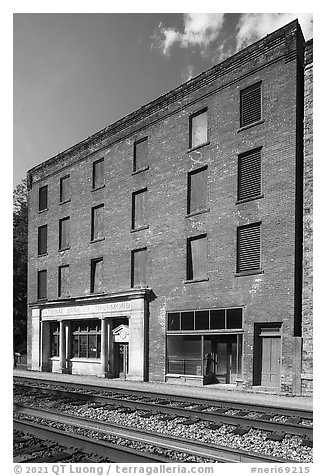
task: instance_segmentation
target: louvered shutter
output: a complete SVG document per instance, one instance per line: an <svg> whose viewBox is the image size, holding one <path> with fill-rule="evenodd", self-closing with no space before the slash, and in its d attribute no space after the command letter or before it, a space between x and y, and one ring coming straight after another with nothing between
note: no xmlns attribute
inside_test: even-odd
<svg viewBox="0 0 326 476"><path fill-rule="evenodd" d="M133 221L133 228L138 228L142 226L146 225L146 210L147 194L147 190L143 190L134 194L133 199L134 200L133 207L133 214L134 212Z"/></svg>
<svg viewBox="0 0 326 476"><path fill-rule="evenodd" d="M147 249L143 249L139 250L133 251L132 262L133 269L132 271L133 281L132 285L133 287L138 286L142 286L146 284L146 278L147 256Z"/></svg>
<svg viewBox="0 0 326 476"><path fill-rule="evenodd" d="M68 176L63 178L60 181L60 201L62 202L66 201L70 199L70 177Z"/></svg>
<svg viewBox="0 0 326 476"><path fill-rule="evenodd" d="M253 123L261 119L261 84L259 83L241 91L241 113L240 126L244 127Z"/></svg>
<svg viewBox="0 0 326 476"><path fill-rule="evenodd" d="M261 149L257 149L244 154L240 155L238 161L238 200L242 200L252 198L261 195Z"/></svg>
<svg viewBox="0 0 326 476"><path fill-rule="evenodd" d="M59 248L62 249L68 248L70 245L70 220L68 216L67 218L60 220L60 239Z"/></svg>
<svg viewBox="0 0 326 476"><path fill-rule="evenodd" d="M47 271L45 270L43 270L38 272L38 299L46 298L47 296Z"/></svg>
<svg viewBox="0 0 326 476"><path fill-rule="evenodd" d="M189 174L189 190L188 213L191 213L202 210L206 208L207 196L207 168Z"/></svg>
<svg viewBox="0 0 326 476"><path fill-rule="evenodd" d="M103 230L104 224L103 219L103 215L104 207L102 204L101 206L93 208L92 211L92 235L91 239L94 240L100 239L104 237Z"/></svg>
<svg viewBox="0 0 326 476"><path fill-rule="evenodd" d="M147 138L133 144L135 145L134 146L134 170L138 170L147 166L148 166L148 143Z"/></svg>
<svg viewBox="0 0 326 476"><path fill-rule="evenodd" d="M237 272L243 272L253 270L259 270L261 267L261 255L261 224L259 223L248 226L240 227L238 229L238 254Z"/></svg>
<svg viewBox="0 0 326 476"><path fill-rule="evenodd" d="M39 255L44 254L47 252L47 225L43 226L38 228L38 253Z"/></svg>

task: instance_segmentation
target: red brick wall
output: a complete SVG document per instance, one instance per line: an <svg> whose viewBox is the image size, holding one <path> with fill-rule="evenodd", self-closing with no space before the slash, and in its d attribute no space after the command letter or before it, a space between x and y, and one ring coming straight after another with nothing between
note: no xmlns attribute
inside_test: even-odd
<svg viewBox="0 0 326 476"><path fill-rule="evenodd" d="M290 25L255 44L210 70L200 78L155 101L130 117L97 134L91 139L33 170L34 184L30 194L29 302L35 302L37 269L48 268L48 299L58 299L58 265L70 264L72 296L88 296L90 287L90 259L104 256L104 289L107 293L128 289L130 285L130 250L148 246L148 286L152 288L157 298L149 305L149 380L163 381L165 372L165 326L166 312L173 309L191 309L244 306L243 380L246 387L252 386L254 322L282 322L282 391L291 391L293 378L295 204L295 170L297 158L296 132L297 110L297 43L303 42L295 22ZM262 220L262 274L236 277L236 226ZM262 146L263 198L237 205L237 154ZM207 232L208 246L208 282L186 283L186 238ZM208 212L187 219L187 172L203 165L208 165ZM239 104L240 90L258 81L262 81L263 123L239 132ZM188 116L204 107L208 108L208 134L209 144L189 153ZM149 229L131 233L131 197L133 192L144 187L148 189ZM149 151L149 169L132 175L132 160L133 142L148 135ZM105 241L90 243L91 206L105 203ZM71 250L58 252L58 219L69 215L71 219ZM105 188L92 192L92 162L104 156ZM72 199L70 203L59 205L59 177L71 174ZM48 256L37 258L37 227L48 223ZM48 183L49 196L47 212L37 214L38 187Z"/></svg>

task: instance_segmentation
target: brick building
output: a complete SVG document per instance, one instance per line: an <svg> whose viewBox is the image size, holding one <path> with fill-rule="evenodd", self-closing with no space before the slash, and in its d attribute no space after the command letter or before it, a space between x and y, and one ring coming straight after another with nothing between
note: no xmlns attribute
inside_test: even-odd
<svg viewBox="0 0 326 476"><path fill-rule="evenodd" d="M311 107L312 41L305 43L298 21L294 21L111 125L29 171L28 365L30 369L195 385L214 384L224 387L296 394L311 392L312 328L311 284L311 227L312 111Z"/></svg>

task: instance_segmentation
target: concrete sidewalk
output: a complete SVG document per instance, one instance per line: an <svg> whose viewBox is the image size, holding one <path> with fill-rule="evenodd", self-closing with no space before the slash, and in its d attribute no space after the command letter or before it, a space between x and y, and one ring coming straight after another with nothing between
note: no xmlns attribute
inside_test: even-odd
<svg viewBox="0 0 326 476"><path fill-rule="evenodd" d="M110 388L125 389L162 393L173 396L173 395L198 398L204 398L212 400L221 400L227 402L248 403L262 405L270 405L281 408L298 409L312 411L313 407L313 402L312 397L288 396L284 396L262 393L248 390L246 391L234 388L222 389L220 385L208 385L204 387L197 387L186 385L169 384L158 382L153 383L147 382L140 382L116 379L102 379L94 376L87 376L31 371L17 368L13 370L13 376L34 378L35 380L40 379L50 379L56 382L66 382L80 384L86 384Z"/></svg>

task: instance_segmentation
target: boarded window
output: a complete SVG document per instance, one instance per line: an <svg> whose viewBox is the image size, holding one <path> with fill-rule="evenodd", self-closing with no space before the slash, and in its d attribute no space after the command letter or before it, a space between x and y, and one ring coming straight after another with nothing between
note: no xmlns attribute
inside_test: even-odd
<svg viewBox="0 0 326 476"><path fill-rule="evenodd" d="M146 284L146 279L147 257L147 247L142 249L132 251L131 258L132 276L132 280L131 287L143 286L147 285Z"/></svg>
<svg viewBox="0 0 326 476"><path fill-rule="evenodd" d="M147 138L145 138L141 140L134 143L134 166L133 170L135 171L144 168L148 166L148 143Z"/></svg>
<svg viewBox="0 0 326 476"><path fill-rule="evenodd" d="M39 188L39 211L46 210L48 205L48 189L47 185L44 186Z"/></svg>
<svg viewBox="0 0 326 476"><path fill-rule="evenodd" d="M147 223L146 211L147 205L147 188L133 193L132 198L132 228L134 229L145 226Z"/></svg>
<svg viewBox="0 0 326 476"><path fill-rule="evenodd" d="M238 227L237 260L237 272L243 272L255 270L260 270L261 266L261 223L254 223L254 224Z"/></svg>
<svg viewBox="0 0 326 476"><path fill-rule="evenodd" d="M38 271L38 299L45 299L47 296L47 270L40 270L42 271Z"/></svg>
<svg viewBox="0 0 326 476"><path fill-rule="evenodd" d="M98 258L91 261L91 293L98 293L102 292L103 270L103 258Z"/></svg>
<svg viewBox="0 0 326 476"><path fill-rule="evenodd" d="M58 289L59 287L58 292L59 297L65 297L69 295L69 265L59 266L59 275L58 280L59 278Z"/></svg>
<svg viewBox="0 0 326 476"><path fill-rule="evenodd" d="M104 185L104 160L103 158L98 160L93 163L93 184L92 182L93 189L101 187Z"/></svg>
<svg viewBox="0 0 326 476"><path fill-rule="evenodd" d="M201 145L207 143L208 138L207 129L207 110L203 110L191 116L190 117L190 133L189 148L193 148Z"/></svg>
<svg viewBox="0 0 326 476"><path fill-rule="evenodd" d="M187 213L192 213L206 209L207 205L207 167L196 170L188 174L188 206Z"/></svg>
<svg viewBox="0 0 326 476"><path fill-rule="evenodd" d="M202 235L200 236L187 239L187 278L188 280L204 278L207 276L207 235Z"/></svg>
<svg viewBox="0 0 326 476"><path fill-rule="evenodd" d="M47 225L45 225L38 228L38 255L41 255L46 253L47 251Z"/></svg>
<svg viewBox="0 0 326 476"><path fill-rule="evenodd" d="M262 192L262 188L261 183L262 183L261 168L261 148L259 148L239 155L238 160L238 200L242 200L254 198L260 196Z"/></svg>
<svg viewBox="0 0 326 476"><path fill-rule="evenodd" d="M252 124L260 120L262 116L261 113L262 109L261 104L261 83L257 83L245 89L240 92L240 127L244 127L248 125Z"/></svg>
<svg viewBox="0 0 326 476"><path fill-rule="evenodd" d="M104 204L100 205L92 208L92 213L91 234L91 241L101 239L104 237L104 220L103 222L104 214Z"/></svg>
<svg viewBox="0 0 326 476"><path fill-rule="evenodd" d="M70 200L70 176L67 176L60 179L60 202L64 202Z"/></svg>
<svg viewBox="0 0 326 476"><path fill-rule="evenodd" d="M70 244L70 217L65 217L59 221L59 249L65 249L69 248Z"/></svg>

